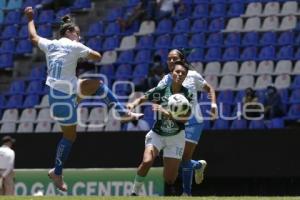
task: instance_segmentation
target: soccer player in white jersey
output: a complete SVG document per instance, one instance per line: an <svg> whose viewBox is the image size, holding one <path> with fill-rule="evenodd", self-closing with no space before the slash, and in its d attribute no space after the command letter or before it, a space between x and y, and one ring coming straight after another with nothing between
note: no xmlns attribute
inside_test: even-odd
<svg viewBox="0 0 300 200"><path fill-rule="evenodd" d="M183 195L190 196L193 176L193 172L195 169L195 182L199 184L203 181L204 175L203 175L207 162L204 160L195 161L197 160L192 160L192 156L200 138L202 132L203 126L203 121L201 113L199 107L197 109L197 92L203 90L207 92L211 100L211 110L212 118L216 118L217 110L216 97L214 88L204 80L200 74L194 70L189 70L189 71L185 80L183 83L183 86L189 89L193 92L195 98L193 108L193 117L190 118L186 125L185 130L186 142L181 164L183 187ZM176 49L169 51L168 58L168 67L171 72L174 67L174 63L177 61L181 61L186 62L184 54L180 51ZM158 86L167 85L172 84L172 77L170 73L163 77L163 79L159 82Z"/></svg>
<svg viewBox="0 0 300 200"><path fill-rule="evenodd" d="M114 103L116 109L120 115L128 120L136 120L142 117L143 114L131 112L121 105L109 89L104 85L102 81L84 79L79 81L77 85L78 80L76 76L76 72L77 62L79 58L86 58L91 60L98 61L101 59L101 55L97 52L87 47L79 42L80 36L80 31L78 26L74 24L69 16L63 17L60 29L60 40L50 40L41 37L37 34L33 18L34 14L32 7L25 8L25 13L28 19L28 27L30 39L33 44L37 46L45 53L47 62L47 77L46 84L50 89L49 98L50 108L52 115L59 123L63 132L63 136L58 144L55 162L55 167L49 171L48 175L53 181L56 187L62 191L66 191L67 187L63 180L62 172L63 166L69 154L72 144L76 138L77 110L77 103L86 96L96 95L105 97L104 98L105 103ZM78 97L76 93L80 94Z"/></svg>

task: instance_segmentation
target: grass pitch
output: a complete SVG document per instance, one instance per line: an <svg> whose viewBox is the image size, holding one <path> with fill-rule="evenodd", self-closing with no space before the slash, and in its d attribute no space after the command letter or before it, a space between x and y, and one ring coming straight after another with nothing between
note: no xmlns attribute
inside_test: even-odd
<svg viewBox="0 0 300 200"><path fill-rule="evenodd" d="M300 197L242 197L244 196L236 197L217 197L213 196L205 197L101 197L97 196L93 197L83 196L82 197L74 196L63 197L57 196L45 196L39 197L27 196L7 197L2 197L4 196L0 197L0 200L133 200L137 199L148 200L300 200Z"/></svg>

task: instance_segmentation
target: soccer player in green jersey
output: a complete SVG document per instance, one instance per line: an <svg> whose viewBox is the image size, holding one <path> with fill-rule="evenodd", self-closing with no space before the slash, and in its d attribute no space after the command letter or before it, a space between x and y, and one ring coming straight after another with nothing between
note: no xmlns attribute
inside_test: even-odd
<svg viewBox="0 0 300 200"><path fill-rule="evenodd" d="M175 118L167 108L168 98L172 95L178 93L182 94L191 102L193 98L193 93L183 86L182 84L186 77L188 72L188 65L181 61L175 63L172 73L173 81L171 85L167 85L160 87L153 88L148 91L141 97L132 102L127 105L129 109L132 109L146 101L151 101L153 104L152 109L158 113L158 116L152 129L147 134L145 138L145 148L142 162L139 166L137 172L134 182L132 193L134 196L138 195L143 184L143 181L152 165L155 159L159 154L160 150L163 150L163 159L164 167L163 174L166 184L172 187L178 175L178 170L182 157L185 144L185 135L184 131L185 127L184 123L188 120L191 110L185 115L175 119Z"/></svg>

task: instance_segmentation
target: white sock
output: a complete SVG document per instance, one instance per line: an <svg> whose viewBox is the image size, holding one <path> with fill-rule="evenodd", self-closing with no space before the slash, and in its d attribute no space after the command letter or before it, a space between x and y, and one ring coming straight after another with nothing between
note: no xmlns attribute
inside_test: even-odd
<svg viewBox="0 0 300 200"><path fill-rule="evenodd" d="M137 194L138 195L142 186L144 182L144 178L146 178L138 175L136 175L135 178L133 187L132 192L133 193Z"/></svg>

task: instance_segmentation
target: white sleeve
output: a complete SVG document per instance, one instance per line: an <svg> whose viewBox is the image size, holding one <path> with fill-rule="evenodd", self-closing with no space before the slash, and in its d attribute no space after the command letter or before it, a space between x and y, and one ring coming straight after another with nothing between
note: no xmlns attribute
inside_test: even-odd
<svg viewBox="0 0 300 200"><path fill-rule="evenodd" d="M204 85L207 84L206 80L197 72L195 70L194 77L196 85L196 89L199 91L203 89Z"/></svg>
<svg viewBox="0 0 300 200"><path fill-rule="evenodd" d="M170 84L170 83L172 80L169 74L165 75L162 79L162 81L161 79L157 86L158 87L165 86L169 84Z"/></svg>
<svg viewBox="0 0 300 200"><path fill-rule="evenodd" d="M39 37L38 44L38 46L43 52L47 53L48 51L48 47L51 43L51 40L45 39L47 38Z"/></svg>
<svg viewBox="0 0 300 200"><path fill-rule="evenodd" d="M79 58L84 58L88 56L91 51L92 53L92 50L88 47L78 42L76 49L77 53Z"/></svg>
<svg viewBox="0 0 300 200"><path fill-rule="evenodd" d="M14 166L15 155L14 151L11 151L9 157L6 170L3 172L2 176L5 177L13 170Z"/></svg>

